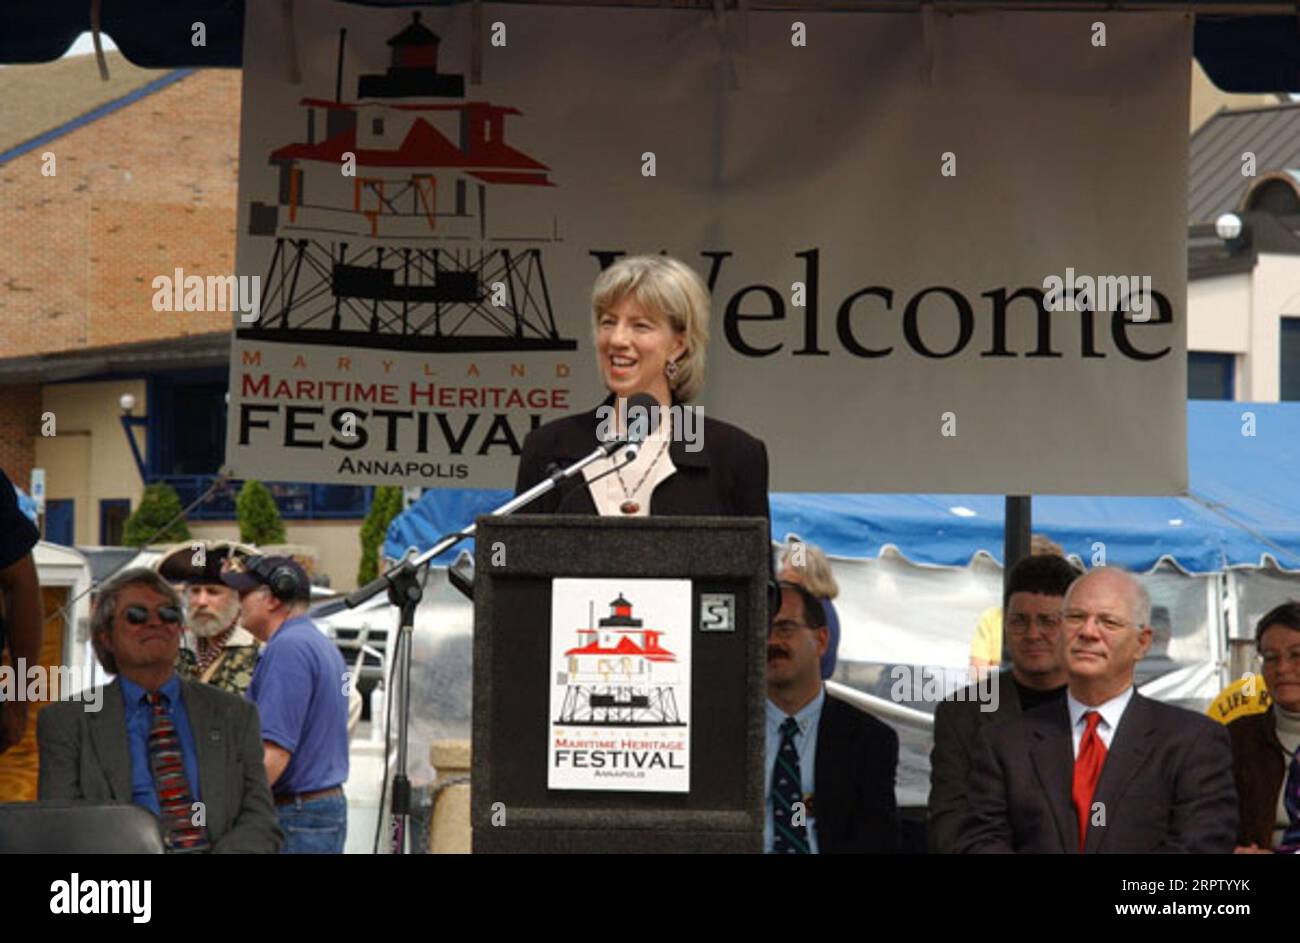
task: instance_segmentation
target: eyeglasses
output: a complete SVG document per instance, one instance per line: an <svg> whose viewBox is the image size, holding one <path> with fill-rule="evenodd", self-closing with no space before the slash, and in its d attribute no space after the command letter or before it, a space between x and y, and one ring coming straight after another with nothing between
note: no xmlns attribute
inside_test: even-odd
<svg viewBox="0 0 1300 943"><path fill-rule="evenodd" d="M1257 659L1264 668L1274 669L1283 663L1290 667L1300 667L1300 645L1281 652L1273 650L1261 651L1257 654Z"/></svg>
<svg viewBox="0 0 1300 943"><path fill-rule="evenodd" d="M1091 613L1078 610L1067 610L1063 616L1063 622L1068 628L1076 630L1083 627L1091 618L1095 618L1102 628L1111 632L1117 632L1132 626L1132 622L1124 620L1112 615Z"/></svg>
<svg viewBox="0 0 1300 943"><path fill-rule="evenodd" d="M772 623L769 629L769 635L780 635L782 636L794 634L798 629L809 627L804 623L792 620L780 620Z"/></svg>
<svg viewBox="0 0 1300 943"><path fill-rule="evenodd" d="M123 614L131 625L138 626L146 624L149 620L150 610L142 605L135 604L125 608ZM172 605L163 605L156 608L155 613L160 621L167 624L178 624L182 621L180 610Z"/></svg>
<svg viewBox="0 0 1300 943"><path fill-rule="evenodd" d="M1007 628L1012 635L1022 635L1027 633L1032 625L1036 625L1041 633L1046 634L1055 633L1060 627L1062 621L1060 616L1040 613L1031 618L1024 614L1018 614L1011 616L1007 619Z"/></svg>

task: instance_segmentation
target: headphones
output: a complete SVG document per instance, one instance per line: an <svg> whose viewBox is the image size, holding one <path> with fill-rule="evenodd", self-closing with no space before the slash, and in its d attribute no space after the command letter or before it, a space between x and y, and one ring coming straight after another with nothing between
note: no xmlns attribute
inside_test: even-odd
<svg viewBox="0 0 1300 943"><path fill-rule="evenodd" d="M284 565L278 565L265 577L265 583L275 597L285 602L304 599L309 597L309 588L303 585L298 573L294 568Z"/></svg>

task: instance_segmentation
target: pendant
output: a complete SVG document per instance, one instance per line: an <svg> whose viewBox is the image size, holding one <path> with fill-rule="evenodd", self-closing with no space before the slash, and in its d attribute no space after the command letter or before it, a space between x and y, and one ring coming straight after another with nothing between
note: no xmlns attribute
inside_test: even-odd
<svg viewBox="0 0 1300 943"><path fill-rule="evenodd" d="M636 514L639 510L639 505L636 501L630 500L625 500L620 506L620 510L623 514L630 515Z"/></svg>

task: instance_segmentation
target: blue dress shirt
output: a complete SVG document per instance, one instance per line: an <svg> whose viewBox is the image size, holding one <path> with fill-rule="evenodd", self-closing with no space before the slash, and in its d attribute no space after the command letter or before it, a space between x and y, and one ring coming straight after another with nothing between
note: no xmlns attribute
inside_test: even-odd
<svg viewBox="0 0 1300 943"><path fill-rule="evenodd" d="M826 690L822 687L817 696L794 715L800 731L794 735L794 744L799 757L801 792L805 796L813 795L815 790L815 760L819 722ZM764 801L765 811L764 838L764 852L773 852L774 830L774 807L771 792L772 772L781 743L780 727L788 716L769 699L766 703L766 747ZM810 853L818 853L813 814L808 814L806 820Z"/></svg>
<svg viewBox="0 0 1300 943"><path fill-rule="evenodd" d="M143 687L119 675L120 687L123 695L128 744L131 763L132 801L159 816L160 806L150 765L148 739L152 721L152 710L146 698L148 693ZM179 676L173 675L159 690L175 728L180 746L183 766L194 800L200 801L199 767L194 739L181 693Z"/></svg>

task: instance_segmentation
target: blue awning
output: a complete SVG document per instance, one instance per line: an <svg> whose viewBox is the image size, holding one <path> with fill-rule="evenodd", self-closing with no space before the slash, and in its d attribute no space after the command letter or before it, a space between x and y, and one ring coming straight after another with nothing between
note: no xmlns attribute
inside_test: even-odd
<svg viewBox="0 0 1300 943"><path fill-rule="evenodd" d="M102 3L101 26L129 61L144 68L211 67L241 67L245 0L133 0L129 3ZM1296 15L1222 15L1207 13L1198 16L1194 37L1194 53L1215 85L1225 91L1242 93L1300 91L1300 32ZM62 56L77 37L90 29L90 0L35 0L0 5L0 63L52 61ZM1225 10L1225 0L1147 0L1153 5L1167 4L1171 10ZM346 0L355 4L379 7L428 5L432 0ZM196 22L204 23L206 44L198 47L191 42L191 27ZM868 13L877 3L862 0L861 10ZM898 9L882 1L881 9L896 13ZM969 0L973 11L984 5L978 0ZM1287 6L1278 2L1279 12Z"/></svg>
<svg viewBox="0 0 1300 943"><path fill-rule="evenodd" d="M1191 573L1216 572L1229 566L1258 565L1270 558L1286 569L1300 569L1300 403L1193 402L1188 404L1189 489L1186 495L1174 497L1036 497L1032 503L1033 527L1088 564L1100 559L1143 572L1166 556ZM1004 501L999 495L903 495L774 493L770 498L774 540L793 534L819 545L834 557L873 558L890 545L918 564L963 566L980 551L1002 559ZM397 558L409 547L425 548L509 499L511 492L483 490L432 490L390 525L384 553Z"/></svg>

